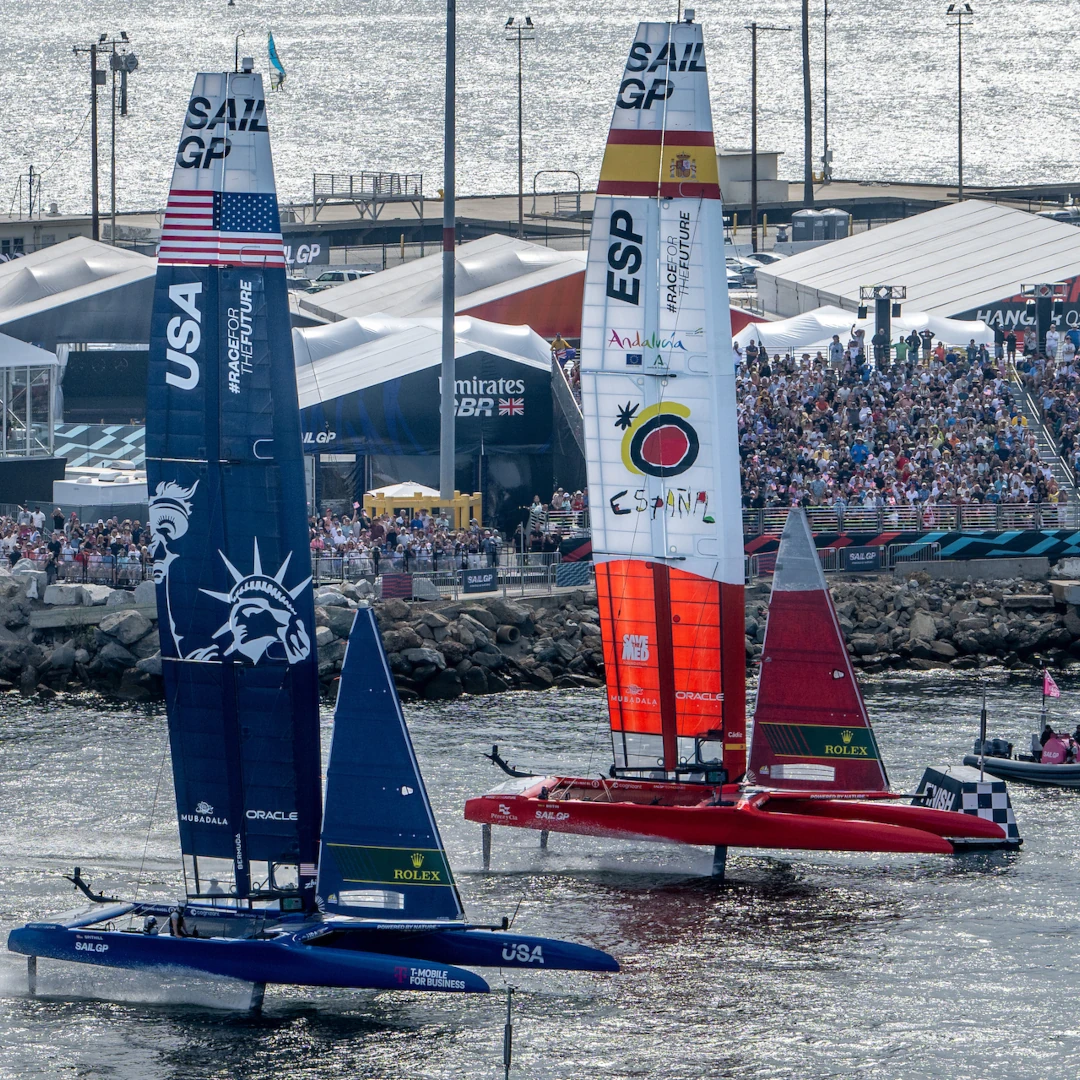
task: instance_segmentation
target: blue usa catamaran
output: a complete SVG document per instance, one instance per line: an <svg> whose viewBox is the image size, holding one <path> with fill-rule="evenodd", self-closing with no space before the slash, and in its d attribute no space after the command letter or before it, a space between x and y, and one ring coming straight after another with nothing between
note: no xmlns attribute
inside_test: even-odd
<svg viewBox="0 0 1080 1080"><path fill-rule="evenodd" d="M162 662L186 891L183 903L127 902L92 892L77 870L72 879L93 904L75 915L30 923L10 932L8 949L27 955L30 986L35 989L38 957L128 968L193 970L252 982L257 1005L267 983L485 993L487 982L459 965L615 971L619 965L604 952L577 944L468 924L424 786L373 615L359 609L344 658L323 807L319 746L318 671L301 439L280 228L261 76L246 72L197 75L185 119L163 226L152 321L147 430L147 469Z"/></svg>

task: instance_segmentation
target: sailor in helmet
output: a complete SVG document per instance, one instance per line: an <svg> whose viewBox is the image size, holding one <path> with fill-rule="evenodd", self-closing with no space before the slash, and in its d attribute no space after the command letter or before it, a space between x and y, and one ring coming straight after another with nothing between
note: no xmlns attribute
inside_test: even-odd
<svg viewBox="0 0 1080 1080"><path fill-rule="evenodd" d="M185 924L182 909L178 906L173 906L170 910L170 932L173 937L185 937L192 936L188 931Z"/></svg>

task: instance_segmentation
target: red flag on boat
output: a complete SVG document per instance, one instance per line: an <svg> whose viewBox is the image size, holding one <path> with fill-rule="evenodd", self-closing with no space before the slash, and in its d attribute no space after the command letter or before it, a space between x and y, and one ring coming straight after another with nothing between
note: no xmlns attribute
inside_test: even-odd
<svg viewBox="0 0 1080 1080"><path fill-rule="evenodd" d="M1060 691L1048 670L1044 670L1043 697L1060 698Z"/></svg>

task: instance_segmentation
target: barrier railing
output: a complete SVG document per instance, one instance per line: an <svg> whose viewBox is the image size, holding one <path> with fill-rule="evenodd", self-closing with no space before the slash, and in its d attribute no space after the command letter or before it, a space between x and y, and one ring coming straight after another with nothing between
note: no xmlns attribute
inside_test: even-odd
<svg viewBox="0 0 1080 1080"><path fill-rule="evenodd" d="M883 569L892 569L901 565L934 561L939 561L941 548L939 543L917 541L913 543L900 543L886 545L883 565Z"/></svg>
<svg viewBox="0 0 1080 1080"><path fill-rule="evenodd" d="M1024 504L1010 503L936 504L910 505L872 509L858 507L839 510L832 507L813 507L806 509L813 533L862 534L891 531L902 532L1033 529L1074 529L1080 527L1080 503L1071 501L1060 503ZM743 536L780 536L791 508L743 509Z"/></svg>

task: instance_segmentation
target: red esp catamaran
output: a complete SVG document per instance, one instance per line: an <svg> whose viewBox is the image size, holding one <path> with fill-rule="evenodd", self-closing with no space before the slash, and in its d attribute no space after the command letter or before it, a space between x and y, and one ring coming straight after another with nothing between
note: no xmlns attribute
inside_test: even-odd
<svg viewBox="0 0 1080 1080"><path fill-rule="evenodd" d="M483 824L488 863L491 825L714 846L714 873L722 876L728 847L949 854L961 847L1007 845L1006 828L977 814L898 803L887 778L803 512L792 512L782 537L763 652L749 766L747 762L743 551L735 386L723 246L723 225L702 33L689 10L684 22L640 24L620 86L598 187L587 266L582 325L581 378L598 598L614 756L608 776L522 776L466 803L465 818Z"/></svg>

